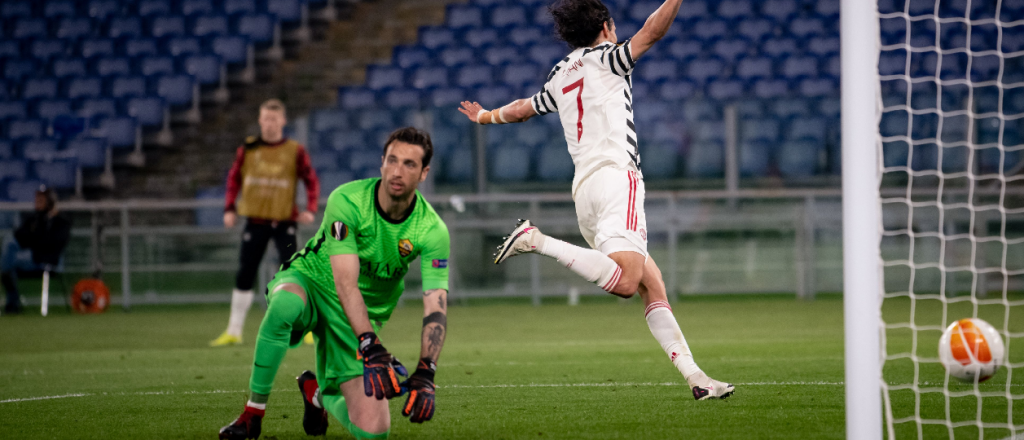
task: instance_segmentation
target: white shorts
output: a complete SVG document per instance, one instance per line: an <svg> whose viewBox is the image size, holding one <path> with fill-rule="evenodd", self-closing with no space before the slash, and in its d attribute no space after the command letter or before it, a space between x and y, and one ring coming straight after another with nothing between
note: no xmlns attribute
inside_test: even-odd
<svg viewBox="0 0 1024 440"><path fill-rule="evenodd" d="M647 256L647 234L644 207L645 189L641 174L637 171L605 167L594 172L581 183L575 195L575 204L580 231L591 247L607 255L622 251L632 251Z"/></svg>

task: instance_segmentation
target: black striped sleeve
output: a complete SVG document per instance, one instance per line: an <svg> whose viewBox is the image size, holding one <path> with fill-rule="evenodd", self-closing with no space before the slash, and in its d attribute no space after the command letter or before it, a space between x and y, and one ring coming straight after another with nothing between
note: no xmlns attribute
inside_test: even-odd
<svg viewBox="0 0 1024 440"><path fill-rule="evenodd" d="M624 77L629 76L635 66L635 62L630 51L630 41L628 40L623 43L618 45L609 45L602 55L601 60L603 65L607 66L613 74Z"/></svg>

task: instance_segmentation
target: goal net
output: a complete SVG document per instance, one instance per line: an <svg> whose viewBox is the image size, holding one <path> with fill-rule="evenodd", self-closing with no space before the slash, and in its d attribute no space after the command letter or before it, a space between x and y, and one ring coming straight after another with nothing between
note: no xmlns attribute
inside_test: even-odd
<svg viewBox="0 0 1024 440"><path fill-rule="evenodd" d="M881 372L883 431L885 438L961 438L1024 439L1024 150L1024 0L881 0L878 4L878 66L877 127L881 273ZM1007 362L991 380L967 384L947 375L939 360L938 347L941 334L950 323L970 317L985 319L1001 333L1007 350Z"/></svg>

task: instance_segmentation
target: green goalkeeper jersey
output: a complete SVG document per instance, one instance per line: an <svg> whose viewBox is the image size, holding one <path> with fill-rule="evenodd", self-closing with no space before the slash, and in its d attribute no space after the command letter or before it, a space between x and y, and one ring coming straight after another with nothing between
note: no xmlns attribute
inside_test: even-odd
<svg viewBox="0 0 1024 440"><path fill-rule="evenodd" d="M404 277L414 259L421 257L423 291L448 288L449 231L432 206L417 191L404 220L394 220L387 217L376 198L381 179L373 178L350 182L335 189L329 197L321 226L315 236L307 242L306 246L282 266L280 270L295 270L305 275L324 292L336 292L329 256L343 254L357 254L359 258L359 270L358 285L367 307L369 318L375 320L388 320L404 290Z"/></svg>

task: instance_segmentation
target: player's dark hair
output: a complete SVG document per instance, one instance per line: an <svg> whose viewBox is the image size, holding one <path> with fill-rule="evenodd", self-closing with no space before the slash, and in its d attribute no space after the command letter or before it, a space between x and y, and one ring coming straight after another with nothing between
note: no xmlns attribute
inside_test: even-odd
<svg viewBox="0 0 1024 440"><path fill-rule="evenodd" d="M405 127L396 130L390 134L384 145L383 154L386 158L389 146L395 141L399 141L410 144L422 146L424 153L422 159L422 168L429 166L433 153L433 145L429 133L414 127Z"/></svg>
<svg viewBox="0 0 1024 440"><path fill-rule="evenodd" d="M588 47L594 42L603 29L604 22L613 23L612 19L608 8L599 0L558 0L549 7L549 11L554 19L556 34L573 48Z"/></svg>

